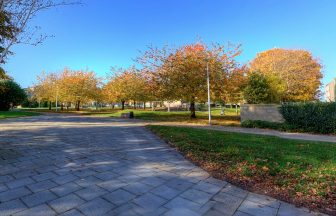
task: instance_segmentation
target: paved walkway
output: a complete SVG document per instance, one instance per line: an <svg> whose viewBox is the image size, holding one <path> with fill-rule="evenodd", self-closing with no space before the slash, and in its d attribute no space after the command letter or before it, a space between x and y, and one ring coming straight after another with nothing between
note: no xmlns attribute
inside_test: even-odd
<svg viewBox="0 0 336 216"><path fill-rule="evenodd" d="M181 155L139 124L125 120L82 116L76 115L44 115L35 117L0 120L0 215L27 215L31 216L62 215L165 215L182 216L193 215L230 215L241 216L256 215L260 216L267 215L314 215L305 209L300 209L286 203L267 197L248 192L223 181L209 177L208 173L184 159Z"/></svg>

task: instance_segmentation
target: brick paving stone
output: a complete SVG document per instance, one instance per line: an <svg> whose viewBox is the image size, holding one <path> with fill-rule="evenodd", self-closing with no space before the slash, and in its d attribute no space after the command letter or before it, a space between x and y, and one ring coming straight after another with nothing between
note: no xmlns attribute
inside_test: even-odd
<svg viewBox="0 0 336 216"><path fill-rule="evenodd" d="M164 206L170 209L175 209L186 208L195 211L199 210L201 207L202 206L198 204L189 200L185 199L181 197L177 197L170 201L166 204Z"/></svg>
<svg viewBox="0 0 336 216"><path fill-rule="evenodd" d="M17 200L7 201L9 202L4 202L0 204L0 215L3 216L11 215L17 212L19 212L25 210L27 208L20 200L16 199Z"/></svg>
<svg viewBox="0 0 336 216"><path fill-rule="evenodd" d="M47 180L58 176L54 173L52 172L47 172L45 173L44 173L37 175L32 176L32 178L36 181L42 181Z"/></svg>
<svg viewBox="0 0 336 216"><path fill-rule="evenodd" d="M70 182L53 188L51 189L50 190L54 193L59 196L63 196L68 194L79 190L83 188L81 187L77 184L73 182Z"/></svg>
<svg viewBox="0 0 336 216"><path fill-rule="evenodd" d="M246 213L250 215L257 216L275 216L277 213L277 208L273 208L265 205L263 205L253 202L246 200L245 199L241 205L238 210L242 212Z"/></svg>
<svg viewBox="0 0 336 216"><path fill-rule="evenodd" d="M72 210L67 211L59 215L60 216L86 216L84 214L80 212L76 209L72 209Z"/></svg>
<svg viewBox="0 0 336 216"><path fill-rule="evenodd" d="M49 180L44 180L46 181L43 181L36 183L28 185L27 186L28 188L34 192L37 192L53 188L59 185L57 185L57 184Z"/></svg>
<svg viewBox="0 0 336 216"><path fill-rule="evenodd" d="M189 188L195 184L193 183L192 183L186 180L179 178L177 179L175 178L165 183L165 185L169 186L170 187L178 190L181 191L185 190Z"/></svg>
<svg viewBox="0 0 336 216"><path fill-rule="evenodd" d="M58 198L56 195L51 192L47 190L43 191L41 191L21 198L24 203L29 207L31 207L47 202L55 199Z"/></svg>
<svg viewBox="0 0 336 216"><path fill-rule="evenodd" d="M164 183L166 181L162 179L157 177L148 177L143 179L139 182L152 186L158 186Z"/></svg>
<svg viewBox="0 0 336 216"><path fill-rule="evenodd" d="M56 212L51 209L50 207L45 204L41 204L43 205L36 206L32 208L28 209L24 211L22 211L16 214L13 215L15 216L52 216L56 215Z"/></svg>
<svg viewBox="0 0 336 216"><path fill-rule="evenodd" d="M186 208L181 208L179 209L172 209L168 211L163 215L166 216L175 216L179 215L188 216L198 216L202 215L194 211L190 210Z"/></svg>
<svg viewBox="0 0 336 216"><path fill-rule="evenodd" d="M237 187L230 184L228 184L228 185L224 187L221 191L222 192L227 193L234 196L241 198L246 198L246 197L248 193L248 192L242 189Z"/></svg>
<svg viewBox="0 0 336 216"><path fill-rule="evenodd" d="M217 202L210 208L220 212L232 215L238 208L241 204L243 200L244 199L234 196L230 195L232 194L221 193L219 194L218 194L212 198L212 199Z"/></svg>
<svg viewBox="0 0 336 216"><path fill-rule="evenodd" d="M66 174L68 175L58 176L57 177L50 179L60 185L73 181L77 179L78 179L78 177L74 175L70 174Z"/></svg>
<svg viewBox="0 0 336 216"><path fill-rule="evenodd" d="M147 193L133 200L134 203L144 208L155 209L157 209L165 203L167 202L167 200L155 195L150 193Z"/></svg>
<svg viewBox="0 0 336 216"><path fill-rule="evenodd" d="M93 216L104 215L108 212L113 208L114 208L114 205L108 202L101 198L97 198L95 199L90 201L78 207L78 210L84 213L84 215L89 216Z"/></svg>
<svg viewBox="0 0 336 216"><path fill-rule="evenodd" d="M116 205L120 205L128 202L136 197L134 194L130 193L129 192L122 189L118 189L104 196L105 199Z"/></svg>
<svg viewBox="0 0 336 216"><path fill-rule="evenodd" d="M19 179L12 181L6 183L6 184L8 187L8 188L12 189L20 187L34 183L34 182L31 178L27 177L25 178Z"/></svg>
<svg viewBox="0 0 336 216"><path fill-rule="evenodd" d="M132 193L138 195L144 194L151 190L153 187L147 185L139 182L135 182L137 183L132 183L123 187L123 189Z"/></svg>
<svg viewBox="0 0 336 216"><path fill-rule="evenodd" d="M82 187L87 187L92 186L98 184L102 182L102 180L96 177L92 176L88 176L83 178L82 178L75 181L75 183L81 186Z"/></svg>
<svg viewBox="0 0 336 216"><path fill-rule="evenodd" d="M155 194L166 199L171 199L175 197L183 191L180 191L176 189L171 188L165 185L161 185L161 186L154 188L156 189L151 190L151 193Z"/></svg>
<svg viewBox="0 0 336 216"><path fill-rule="evenodd" d="M104 196L103 195L108 193L108 191L101 188L97 186L91 186L80 190L74 193L76 194L83 199L88 201L100 196Z"/></svg>
<svg viewBox="0 0 336 216"><path fill-rule="evenodd" d="M183 193L180 196L184 198L188 199L201 205L203 205L209 201L212 196L212 195L202 191L194 189L190 189L188 190L187 190Z"/></svg>
<svg viewBox="0 0 336 216"><path fill-rule="evenodd" d="M19 188L8 190L4 192L0 193L0 202L4 202L15 199L25 196L29 194L31 194L31 192L27 189L23 187Z"/></svg>
<svg viewBox="0 0 336 216"><path fill-rule="evenodd" d="M48 203L57 213L61 213L67 211L80 205L84 203L85 201L80 198L76 195L72 194L69 194L69 195L59 198Z"/></svg>
<svg viewBox="0 0 336 216"><path fill-rule="evenodd" d="M249 193L246 199L250 201L264 205L269 206L273 208L279 208L281 202L273 198L263 195L261 195L253 193Z"/></svg>
<svg viewBox="0 0 336 216"><path fill-rule="evenodd" d="M15 178L9 175L3 175L1 176L0 177L0 183L4 183L10 181L11 181Z"/></svg>
<svg viewBox="0 0 336 216"><path fill-rule="evenodd" d="M128 184L119 180L108 180L110 181L105 181L98 184L97 184L98 186L103 188L107 190L112 192L113 191L121 188L127 185Z"/></svg>
<svg viewBox="0 0 336 216"><path fill-rule="evenodd" d="M95 175L94 176L102 180L106 181L116 179L118 176L119 178L119 175L115 173L111 172L102 172L104 173L99 173Z"/></svg>
<svg viewBox="0 0 336 216"><path fill-rule="evenodd" d="M37 174L37 172L33 170L23 170L22 172L22 170L16 173L11 174L17 179L22 179L26 177L32 176Z"/></svg>

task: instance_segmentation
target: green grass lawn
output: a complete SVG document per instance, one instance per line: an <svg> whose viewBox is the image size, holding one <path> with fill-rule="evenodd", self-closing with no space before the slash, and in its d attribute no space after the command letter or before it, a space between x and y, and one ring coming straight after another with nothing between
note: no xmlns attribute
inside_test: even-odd
<svg viewBox="0 0 336 216"><path fill-rule="evenodd" d="M21 117L30 116L35 116L40 114L32 112L18 111L0 111L0 119L11 118Z"/></svg>
<svg viewBox="0 0 336 216"><path fill-rule="evenodd" d="M154 132L174 146L188 158L208 171L218 178L224 179L248 189L268 194L280 199L312 208L317 208L325 212L335 214L336 212L336 144L323 142L315 142L285 139L271 136L254 135L214 131L209 130L163 126L154 126L147 126Z"/></svg>
<svg viewBox="0 0 336 216"><path fill-rule="evenodd" d="M86 115L90 115L112 117L120 117L122 113L127 113L133 110L135 118L145 120L156 121L185 122L189 123L206 124L208 123L208 111L196 111L197 119L190 119L190 111L173 111L169 112L160 110L155 111L147 110L135 109L137 110L131 109L121 110L115 109L117 110L96 111L92 111L88 112L83 111L82 114ZM212 110L212 123L218 125L240 125L240 115L236 113L235 109L227 108L225 110L225 115L223 116L220 115L220 109L217 108Z"/></svg>

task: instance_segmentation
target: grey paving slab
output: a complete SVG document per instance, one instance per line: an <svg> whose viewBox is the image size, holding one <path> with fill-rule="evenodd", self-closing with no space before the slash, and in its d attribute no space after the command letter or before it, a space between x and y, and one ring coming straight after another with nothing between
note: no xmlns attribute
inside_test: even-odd
<svg viewBox="0 0 336 216"><path fill-rule="evenodd" d="M130 201L136 197L137 196L125 190L121 189L118 189L104 196L105 199L112 203L116 205L120 205L126 203Z"/></svg>
<svg viewBox="0 0 336 216"><path fill-rule="evenodd" d="M27 178L23 178L11 181L5 184L9 187L8 188L12 189L20 187L34 183L34 180L30 179L32 178L26 177Z"/></svg>
<svg viewBox="0 0 336 216"><path fill-rule="evenodd" d="M97 216L104 215L144 215L148 216L165 215L208 215L235 216L268 215L287 216L296 215L300 216L319 215L302 208L297 208L291 205L266 196L251 193L223 181L212 178L208 173L188 161L181 155L143 127L145 123L135 121L74 115L58 115L48 114L27 118L8 119L0 121L1 134L0 141L6 143L6 150L0 149L1 160L0 165L0 215L68 215L84 216L93 215Z"/></svg>
<svg viewBox="0 0 336 216"><path fill-rule="evenodd" d="M69 183L64 184L50 189L50 191L51 191L57 195L59 196L63 196L68 194L79 190L83 188L77 184L73 182L69 182Z"/></svg>
<svg viewBox="0 0 336 216"><path fill-rule="evenodd" d="M36 206L20 212L16 214L13 215L15 216L52 216L56 215L56 212L51 209L50 207L45 204L41 204L43 205Z"/></svg>
<svg viewBox="0 0 336 216"><path fill-rule="evenodd" d="M84 204L78 207L78 210L83 213L85 214L83 215L89 216L106 215L106 213L110 211L113 207L114 209L114 205L107 201L101 198L97 198Z"/></svg>
<svg viewBox="0 0 336 216"><path fill-rule="evenodd" d="M42 181L37 183L27 185L28 188L32 191L36 193L37 192L53 188L59 185L57 184L56 183L49 180L44 180L46 181Z"/></svg>
<svg viewBox="0 0 336 216"><path fill-rule="evenodd" d="M84 203L85 201L80 198L77 195L73 194L69 194L69 195L59 198L48 203L57 213L61 213L67 211L76 207Z"/></svg>
<svg viewBox="0 0 336 216"><path fill-rule="evenodd" d="M22 186L21 188L19 188L8 190L4 192L0 193L0 202L5 202L10 200L19 198L25 196L32 193L30 191Z"/></svg>
<svg viewBox="0 0 336 216"><path fill-rule="evenodd" d="M4 202L0 204L0 215L4 216L11 215L17 212L23 211L24 210L28 208L19 200L17 198L16 200L8 201L9 202Z"/></svg>
<svg viewBox="0 0 336 216"><path fill-rule="evenodd" d="M55 199L58 198L55 194L47 190L43 191L41 191L21 198L25 204L29 207L32 207Z"/></svg>
<svg viewBox="0 0 336 216"><path fill-rule="evenodd" d="M95 186L91 186L80 190L74 193L76 194L83 199L88 201L98 197L103 196L103 195L108 193L108 191L101 188L102 187Z"/></svg>

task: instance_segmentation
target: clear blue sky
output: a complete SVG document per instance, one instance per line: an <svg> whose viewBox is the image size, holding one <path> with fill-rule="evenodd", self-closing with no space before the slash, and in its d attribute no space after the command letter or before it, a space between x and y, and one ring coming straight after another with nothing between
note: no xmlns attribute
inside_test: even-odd
<svg viewBox="0 0 336 216"><path fill-rule="evenodd" d="M200 38L207 43L215 42L224 43L228 41L242 44L243 54L239 59L242 63L246 63L255 57L257 53L274 47L289 48L300 48L310 50L314 56L319 58L324 66L324 84L330 81L336 74L336 0L330 0L117 0L83 0L84 5L59 8L44 12L34 19L34 24L42 26L41 32L56 36L46 40L43 44L37 47L19 45L14 48L15 55L10 57L5 67L11 76L24 87L31 85L42 70L51 71L58 71L66 67L75 69L88 68L95 71L98 75L103 76L109 71L111 66L118 66L127 67L134 63L133 59L148 45L161 46L165 44L176 45L193 42Z"/></svg>

